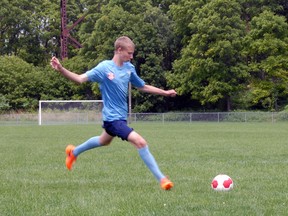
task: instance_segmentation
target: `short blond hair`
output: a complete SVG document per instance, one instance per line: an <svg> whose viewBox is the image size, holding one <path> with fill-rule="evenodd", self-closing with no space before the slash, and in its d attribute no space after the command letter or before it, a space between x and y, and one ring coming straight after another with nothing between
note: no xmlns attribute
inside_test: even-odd
<svg viewBox="0 0 288 216"><path fill-rule="evenodd" d="M129 37L125 36L120 36L122 37L117 38L114 44L114 47L115 51L119 49L120 48L124 49L128 47L129 46L133 47L134 48L135 48L135 44L133 42Z"/></svg>

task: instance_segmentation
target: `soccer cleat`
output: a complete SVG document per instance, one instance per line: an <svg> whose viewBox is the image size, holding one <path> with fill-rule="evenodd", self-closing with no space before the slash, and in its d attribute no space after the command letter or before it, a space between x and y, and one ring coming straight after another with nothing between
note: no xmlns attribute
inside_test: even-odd
<svg viewBox="0 0 288 216"><path fill-rule="evenodd" d="M169 190L174 186L173 182L171 182L166 176L164 179L163 177L160 181L160 185L163 190Z"/></svg>
<svg viewBox="0 0 288 216"><path fill-rule="evenodd" d="M75 148L76 147L72 145L68 145L65 150L67 156L66 159L66 167L67 167L69 171L70 169L71 171L72 167L73 164L76 160L78 158L73 155L73 151Z"/></svg>

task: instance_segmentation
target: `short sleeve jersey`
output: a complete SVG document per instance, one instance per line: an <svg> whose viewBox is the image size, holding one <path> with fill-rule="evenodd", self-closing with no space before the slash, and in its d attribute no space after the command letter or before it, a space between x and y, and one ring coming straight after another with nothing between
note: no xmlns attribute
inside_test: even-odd
<svg viewBox="0 0 288 216"><path fill-rule="evenodd" d="M128 108L127 100L128 94L128 85L130 81L133 86L140 88L144 86L145 82L136 74L135 67L130 62L126 62L120 67L115 64L113 60L106 60L101 62L94 68L86 72L89 81L94 82L98 82L100 90L102 95L103 103L103 107L102 111L103 121L109 121L109 122L117 120L127 120Z"/></svg>

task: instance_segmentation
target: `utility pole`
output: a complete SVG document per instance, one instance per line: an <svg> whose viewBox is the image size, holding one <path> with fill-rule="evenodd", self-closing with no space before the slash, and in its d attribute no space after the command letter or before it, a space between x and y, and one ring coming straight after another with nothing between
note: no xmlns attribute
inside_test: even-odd
<svg viewBox="0 0 288 216"><path fill-rule="evenodd" d="M132 87L131 82L129 82L128 89L128 114L129 112L128 120L129 118L128 123L131 124L132 120L132 94L131 90L132 92Z"/></svg>
<svg viewBox="0 0 288 216"><path fill-rule="evenodd" d="M76 48L81 48L82 46L76 39L71 36L69 32L79 23L84 19L86 15L83 16L76 21L72 26L68 28L67 25L67 15L66 11L67 3L68 0L61 0L61 41L61 59L63 60L68 58L68 43L71 43L72 46Z"/></svg>

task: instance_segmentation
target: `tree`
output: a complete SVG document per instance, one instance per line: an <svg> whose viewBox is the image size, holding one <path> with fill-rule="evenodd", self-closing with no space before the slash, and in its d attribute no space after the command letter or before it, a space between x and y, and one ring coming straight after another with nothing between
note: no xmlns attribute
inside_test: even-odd
<svg viewBox="0 0 288 216"><path fill-rule="evenodd" d="M38 101L41 97L41 92L43 92L43 83L41 77L41 72L36 68L32 65L15 56L0 56L0 92L2 104L4 103L5 105L4 109L11 108L15 110L34 110L38 105Z"/></svg>
<svg viewBox="0 0 288 216"><path fill-rule="evenodd" d="M187 46L193 34L197 32L193 29L189 28L189 24L190 24L193 18L198 12L199 9L206 4L206 0L183 0L176 4L172 4L170 7L170 11L168 12L172 17L174 23L173 27L174 27L175 36L176 34L180 39L182 43L183 47Z"/></svg>
<svg viewBox="0 0 288 216"><path fill-rule="evenodd" d="M83 73L104 59L110 59L113 55L113 44L116 38L122 35L129 35L136 44L136 48L133 62L139 74L147 83L164 88L175 87L180 95L172 100L151 95L141 94L133 89L133 107L135 112L162 112L172 108L176 110L207 109L229 110L234 109L256 109L279 110L287 104L287 27L288 7L287 0L181 0L67 0L68 27L85 14L85 19L70 32L84 47L78 50L68 45L69 59L62 63L73 71ZM0 5L0 53L1 57L0 74L0 109L36 109L37 99L97 99L101 97L97 84L75 85L55 73L48 65L52 54L60 55L60 0L1 0Z"/></svg>
<svg viewBox="0 0 288 216"><path fill-rule="evenodd" d="M55 51L54 46L57 40L57 36L60 35L59 22L60 24L59 10L60 12L58 1L54 0L53 1L45 0L41 1L37 0L31 0L11 1L3 0L0 4L0 54L3 55L13 55L18 56L27 62L38 66L47 64L47 59L51 57L51 53Z"/></svg>
<svg viewBox="0 0 288 216"><path fill-rule="evenodd" d="M233 97L237 98L240 91L242 90L248 76L246 67L243 63L243 56L241 55L242 43L242 39L245 31L245 24L241 19L241 7L237 1L219 0L211 1L206 4L194 9L196 11L190 21L189 28L192 33L191 38L187 46L183 48L181 58L174 62L174 74L169 77L169 83L175 87L179 86L177 89L180 94L190 94L192 99L196 99L200 101L202 105L217 104L220 106L224 101L225 107L218 107L230 111L232 105Z"/></svg>
<svg viewBox="0 0 288 216"><path fill-rule="evenodd" d="M251 30L245 39L247 44L246 49L247 55L249 58L249 71L251 75L250 84L249 86L250 102L253 106L260 106L272 111L275 110L279 110L279 102L283 101L287 102L288 90L287 84L288 80L288 25L285 19L285 17L276 15L270 11L265 11L252 19L251 24Z"/></svg>

